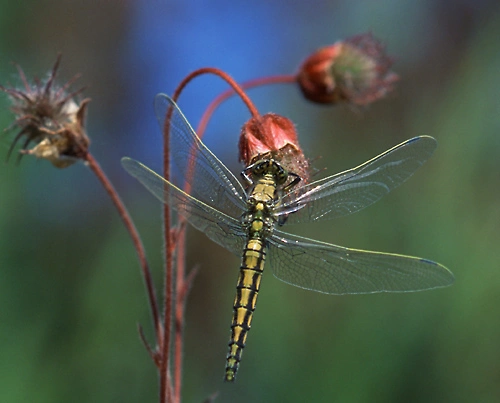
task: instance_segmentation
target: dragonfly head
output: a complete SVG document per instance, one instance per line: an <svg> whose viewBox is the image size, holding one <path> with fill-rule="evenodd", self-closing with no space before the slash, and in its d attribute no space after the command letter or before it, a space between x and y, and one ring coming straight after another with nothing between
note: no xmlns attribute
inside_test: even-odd
<svg viewBox="0 0 500 403"><path fill-rule="evenodd" d="M282 185L286 182L288 177L288 173L286 169L281 166L277 161L271 158L272 159L263 159L256 162L250 167L252 175L256 178L261 178L265 176L272 176L275 181L277 185Z"/></svg>

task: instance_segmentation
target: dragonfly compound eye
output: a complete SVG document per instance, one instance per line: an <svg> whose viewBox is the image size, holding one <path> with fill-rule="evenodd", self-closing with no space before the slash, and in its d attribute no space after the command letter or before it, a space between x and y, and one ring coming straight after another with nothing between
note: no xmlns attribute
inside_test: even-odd
<svg viewBox="0 0 500 403"><path fill-rule="evenodd" d="M287 181L288 175L287 171L283 168L280 165L280 168L276 176L276 180L278 184L283 184Z"/></svg>

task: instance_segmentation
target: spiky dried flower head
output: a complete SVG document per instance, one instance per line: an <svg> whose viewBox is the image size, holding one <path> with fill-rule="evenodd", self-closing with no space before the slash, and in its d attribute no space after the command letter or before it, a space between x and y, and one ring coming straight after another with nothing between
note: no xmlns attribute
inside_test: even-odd
<svg viewBox="0 0 500 403"><path fill-rule="evenodd" d="M73 92L67 92L72 83L79 77L77 76L62 86L57 86L55 80L61 58L60 54L47 78L44 82L35 77L33 85L29 83L22 69L18 65L17 68L24 88L20 89L1 87L0 89L8 94L12 103L11 109L16 118L9 128L15 128L19 129L9 149L8 156L10 156L18 141L24 137L24 142L20 151L20 157L26 154L49 160L53 165L59 168L66 168L81 159L85 159L90 142L85 132L84 123L87 107L90 99L85 99L79 103L73 98L83 90L83 88ZM32 143L36 144L31 149L27 148Z"/></svg>
<svg viewBox="0 0 500 403"><path fill-rule="evenodd" d="M248 166L260 159L267 158L272 158L279 162L286 170L299 176L303 182L307 182L310 175L309 162L305 157L299 145L296 130L291 120L280 115L272 113L269 113L262 116L250 118L243 126L241 132L239 142L239 157L242 162Z"/></svg>
<svg viewBox="0 0 500 403"><path fill-rule="evenodd" d="M385 47L370 33L355 36L318 50L305 60L301 67L297 78L304 96L311 101L319 103L332 103L345 102L360 106L369 104L383 97L393 89L393 85L399 78L394 72L390 71L392 60L385 52Z"/></svg>

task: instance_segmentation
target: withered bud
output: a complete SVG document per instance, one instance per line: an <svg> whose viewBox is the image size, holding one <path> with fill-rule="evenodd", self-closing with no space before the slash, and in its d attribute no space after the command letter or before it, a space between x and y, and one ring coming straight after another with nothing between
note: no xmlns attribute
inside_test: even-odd
<svg viewBox="0 0 500 403"><path fill-rule="evenodd" d="M349 38L318 50L305 60L300 69L297 79L304 96L311 101L319 103L333 103L344 102L361 106L369 104L383 97L393 89L393 84L400 78L391 71L392 59L386 55L384 46L370 33Z"/></svg>
<svg viewBox="0 0 500 403"><path fill-rule="evenodd" d="M20 157L26 154L49 160L53 165L59 168L68 167L80 159L85 159L90 142L85 131L84 124L87 107L90 99L85 99L78 104L73 98L84 89L68 93L66 92L71 85L78 77L77 76L59 88L55 83L55 79L61 59L59 55L46 81L42 83L38 78L34 78L34 84L29 83L22 69L18 65L17 67L24 89L7 88L0 85L0 89L8 94L12 102L11 110L17 116L10 128L18 127L19 131L12 142L8 153L9 157L18 141L24 136L25 140L20 151ZM34 147L28 150L28 146L32 143L36 143Z"/></svg>
<svg viewBox="0 0 500 403"><path fill-rule="evenodd" d="M260 159L265 158L273 158L279 162L288 171L300 176L302 181L307 182L309 178L309 163L299 145L296 131L292 121L280 115L269 113L257 118L253 117L248 120L243 126L241 132L239 142L239 159L247 166Z"/></svg>

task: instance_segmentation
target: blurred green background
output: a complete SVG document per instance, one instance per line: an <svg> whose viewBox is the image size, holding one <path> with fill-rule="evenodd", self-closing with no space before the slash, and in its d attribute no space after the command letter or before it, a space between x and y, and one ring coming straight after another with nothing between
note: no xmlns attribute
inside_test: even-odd
<svg viewBox="0 0 500 403"><path fill-rule="evenodd" d="M119 158L127 154L155 167L160 162L160 138L151 103L156 92L171 93L182 76L201 66L218 66L240 80L271 74L291 73L313 49L368 30L383 41L396 60L394 70L402 77L394 94L359 114L346 107L318 107L305 102L295 88L283 86L256 90L250 93L260 110L281 113L295 121L305 151L328 175L352 167L415 135L433 135L440 144L434 156L411 180L373 206L354 215L328 222L291 228L299 234L351 247L416 255L441 262L454 272L457 282L450 288L418 293L335 297L290 287L265 272L255 318L236 383L229 385L222 381L239 260L195 231L189 231L188 266L201 266L187 305L183 401L199 402L217 390L219 402L500 402L500 100L500 7L496 1L349 1L232 3L221 1L150 2L116 1L89 2L1 0L0 5L0 83L20 84L12 60L22 65L28 76L45 76L60 51L63 55L61 83L80 71L92 101L87 122L93 152L118 188L141 232L157 282L161 284L161 253L160 204L120 168ZM137 335L137 322L142 324L151 338L149 311L137 261L129 239L102 188L84 165L56 171L48 162L25 158L19 166L13 158L0 168L0 402L157 402L157 374ZM249 115L239 101L231 100L218 111L206 134L207 143L236 173L238 129ZM190 86L179 103L194 125L209 101L225 87L216 78L202 78ZM12 122L7 96L0 97L0 128ZM6 155L13 133L1 137L0 152Z"/></svg>

